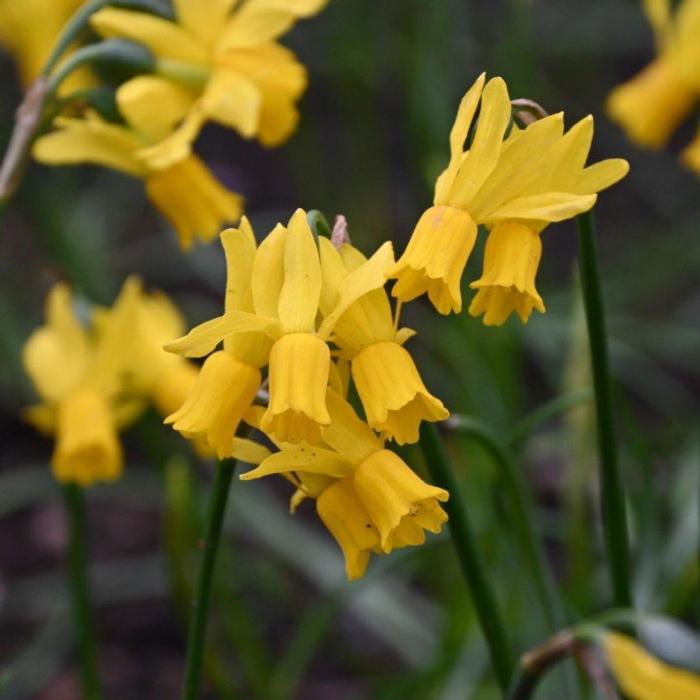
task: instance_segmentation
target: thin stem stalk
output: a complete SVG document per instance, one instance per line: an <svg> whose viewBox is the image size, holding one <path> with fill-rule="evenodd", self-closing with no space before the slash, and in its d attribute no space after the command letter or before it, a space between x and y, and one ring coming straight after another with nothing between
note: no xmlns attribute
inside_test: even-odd
<svg viewBox="0 0 700 700"><path fill-rule="evenodd" d="M504 690L508 687L514 666L511 651L502 616L478 551L465 505L456 479L449 463L437 430L434 424L427 422L422 422L420 436L420 445L425 457L427 467L435 484L449 491L451 499L444 505L449 517L449 529L473 603L476 613L488 646L494 670L499 683Z"/></svg>
<svg viewBox="0 0 700 700"><path fill-rule="evenodd" d="M73 613L78 641L81 678L84 700L98 700L101 696L98 669L97 642L92 610L90 602L89 585L87 571L87 553L85 519L85 509L82 488L75 484L68 484L63 487L64 505L67 517L69 533L68 548L68 570Z"/></svg>
<svg viewBox="0 0 700 700"><path fill-rule="evenodd" d="M630 578L630 558L625 497L618 467L618 457L615 433L607 335L593 214L588 212L577 217L579 260L579 265L590 347L597 420L600 469L600 481L604 534L615 605L621 607L631 607L632 601Z"/></svg>
<svg viewBox="0 0 700 700"><path fill-rule="evenodd" d="M207 511L204 536L200 543L202 552L193 599L189 628L183 688L181 696L182 700L194 700L198 699L201 682L208 616L211 596L214 567L231 484L237 465L236 460L222 460L218 465Z"/></svg>

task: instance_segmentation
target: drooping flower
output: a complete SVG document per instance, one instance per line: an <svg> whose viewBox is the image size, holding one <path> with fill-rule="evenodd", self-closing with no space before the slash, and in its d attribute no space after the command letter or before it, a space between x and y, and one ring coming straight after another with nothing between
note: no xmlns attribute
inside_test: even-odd
<svg viewBox="0 0 700 700"><path fill-rule="evenodd" d="M56 129L38 139L33 150L34 157L40 162L52 165L87 163L102 165L143 180L148 198L170 220L176 231L182 248L188 250L196 239L205 242L212 240L226 223L238 221L242 211L242 198L219 183L204 163L193 154L164 168L157 168L149 161L140 156L144 145L143 136L125 126L108 122L90 111L84 119L60 117L55 120Z"/></svg>
<svg viewBox="0 0 700 700"><path fill-rule="evenodd" d="M673 12L670 0L645 0L643 7L655 33L658 56L637 75L611 92L607 101L607 111L611 119L623 127L631 141L648 148L661 148L679 125L691 112L700 98L700 44L697 37L700 32L700 2L696 0L682 0Z"/></svg>
<svg viewBox="0 0 700 700"><path fill-rule="evenodd" d="M421 420L440 421L449 418L449 413L442 403L427 390L410 355L402 345L414 334L409 328L398 329L398 316L394 319L387 293L382 287L370 292L351 304L335 322L332 339L342 352L342 356L351 362L351 375L363 405L369 426L401 444L417 442ZM349 276L367 262L365 256L350 244L343 244L339 250L328 239L320 238L319 243L323 281L320 309L327 317L337 305Z"/></svg>
<svg viewBox="0 0 700 700"><path fill-rule="evenodd" d="M0 42L12 55L17 63L20 78L24 87L28 88L41 72L61 31L75 11L83 4L83 0L0 0ZM81 68L71 74L62 86L60 92L66 94L87 86L94 80L87 69Z"/></svg>
<svg viewBox="0 0 700 700"><path fill-rule="evenodd" d="M70 290L63 284L54 285L47 300L46 324L32 334L23 348L24 366L43 402L25 411L26 419L41 431L55 436L55 447L52 459L53 472L58 481L78 483L84 487L98 481L115 480L122 472L122 454L117 432L135 419L145 404L144 400L127 394L123 383L128 371L128 355L125 351L127 339L136 319L138 282L128 279L113 307L101 320L99 327L85 328L74 311Z"/></svg>
<svg viewBox="0 0 700 700"><path fill-rule="evenodd" d="M436 181L434 205L422 215L404 253L388 275L397 280L392 292L400 300L409 301L425 293L440 313L459 312L462 306L460 285L463 272L477 237L477 226L482 223L491 229L494 239L489 247L488 269L477 283L480 290L479 302L472 308L475 314L496 303L501 311L490 314L489 318L502 317L506 306L523 311L541 304L534 290L533 255L538 249L537 241L520 236L522 259L514 253L517 243L510 241L514 223L530 227L537 235L549 223L565 220L591 208L596 203L596 193L624 176L628 168L625 161L613 159L585 167L593 131L592 117L585 118L564 134L562 113L555 114L533 122L522 130L511 124L511 104L503 79L495 78L486 83L483 74L463 97L450 137L451 158L448 166ZM465 141L473 125L478 108L479 114L472 141L465 152ZM505 265L499 260L504 252L512 262ZM509 301L505 302L500 289L508 292ZM520 285L525 270L528 284Z"/></svg>
<svg viewBox="0 0 700 700"><path fill-rule="evenodd" d="M654 657L634 640L624 635L616 633L609 633L605 635L604 647L608 662L618 686L630 700L700 700L700 676L688 670L672 666Z"/></svg>
<svg viewBox="0 0 700 700"><path fill-rule="evenodd" d="M280 451L265 458L258 467L240 476L244 480L256 479L273 474L280 474L288 478L297 488L291 503L294 510L304 498L314 498L319 516L338 543L344 555L347 576L351 581L364 575L371 553L389 553L396 548L423 544L426 530L437 534L448 517L440 505L450 497L446 490L426 484L394 453L388 450L367 424L358 417L349 403L338 392L327 390L327 405L331 420L323 433L323 442L318 446L302 443L294 445L277 442Z"/></svg>
<svg viewBox="0 0 700 700"><path fill-rule="evenodd" d="M335 323L352 303L365 294L384 285L386 271L393 261L391 245L386 243L348 280L336 306L318 327L318 317L322 278L318 249L304 211L299 209L292 216L286 228L278 224L259 246L252 261L250 283L245 289L251 295L252 311L240 308L230 308L224 315L198 326L182 339L168 345L166 349L191 357L204 356L213 351L220 342L229 336L258 337L261 333L272 341L268 359L269 402L261 427L281 441L319 443L323 429L330 420L325 404L325 397L331 371L331 356L327 341Z"/></svg>
<svg viewBox="0 0 700 700"><path fill-rule="evenodd" d="M299 19L313 16L324 7L328 0L247 0L241 3L230 0L175 0L176 21L171 21L140 12L107 7L93 15L92 27L104 37L118 37L135 41L149 47L156 60L156 75L135 77L118 90L117 99L121 110L140 132L151 133L155 121L173 133L151 149L149 157L164 167L185 157L205 122L211 120L234 129L247 138L255 137L265 146L275 146L284 142L296 128L299 117L296 104L307 85L306 71L293 54L276 41ZM154 103L160 106L160 114L151 108Z"/></svg>

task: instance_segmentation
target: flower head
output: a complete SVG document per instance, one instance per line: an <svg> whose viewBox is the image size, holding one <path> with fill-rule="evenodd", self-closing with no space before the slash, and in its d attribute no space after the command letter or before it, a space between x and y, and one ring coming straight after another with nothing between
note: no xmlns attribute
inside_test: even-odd
<svg viewBox="0 0 700 700"><path fill-rule="evenodd" d="M163 140L150 149L150 156L163 168L189 154L191 145L205 122L211 120L234 129L247 138L257 137L265 146L275 146L285 141L295 129L298 119L296 103L306 88L306 72L293 53L276 42L297 20L317 14L328 0L248 0L241 2L229 1L175 0L175 22L136 11L106 7L92 17L92 27L104 37L118 37L138 42L149 48L156 59L157 75L135 77L118 90L117 99L121 110L140 132L150 133L156 124ZM153 103L162 105L162 114L156 115L150 107Z"/></svg>
<svg viewBox="0 0 700 700"><path fill-rule="evenodd" d="M422 544L425 540L424 531L439 532L447 517L439 503L448 500L448 492L425 483L394 453L385 449L383 443L340 394L329 389L327 396L327 404L331 420L324 432L321 445L275 443L281 450L265 458L256 469L241 475L241 479L248 480L275 474L285 475L298 488L292 500L293 509L305 498L316 498L318 514L343 551L348 579L358 579L365 573L371 553L389 553L395 548Z"/></svg>
<svg viewBox="0 0 700 700"><path fill-rule="evenodd" d="M620 688L630 700L700 700L700 676L689 671L669 665L651 655L634 640L624 635L616 633L608 633L605 637L604 646L608 662L617 683Z"/></svg>
<svg viewBox="0 0 700 700"><path fill-rule="evenodd" d="M700 95L700 80L697 75L700 65L700 45L697 40L700 29L700 2L696 0L683 0L673 13L671 9L671 0L646 0L643 6L656 35L658 57L629 81L615 88L610 94L607 101L607 110L610 117L623 127L632 141L648 148L659 148L664 145L681 122L690 114Z"/></svg>
<svg viewBox="0 0 700 700"><path fill-rule="evenodd" d="M188 250L195 240L210 241L217 235L225 223L238 220L242 210L242 197L220 185L201 159L190 155L163 168L157 168L140 154L143 148L144 137L126 126L110 123L90 111L84 119L60 117L54 121L57 129L38 139L33 150L34 157L40 162L52 165L91 163L105 166L143 180L147 194L153 203L172 223L177 233L181 247Z"/></svg>

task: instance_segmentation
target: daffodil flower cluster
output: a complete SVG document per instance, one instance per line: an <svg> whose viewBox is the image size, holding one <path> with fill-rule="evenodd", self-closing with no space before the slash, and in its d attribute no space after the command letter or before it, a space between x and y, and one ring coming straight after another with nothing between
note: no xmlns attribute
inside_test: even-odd
<svg viewBox="0 0 700 700"><path fill-rule="evenodd" d="M404 303L426 293L434 306L442 314L462 311L461 285L462 275L477 238L478 225L488 228L482 276L470 285L476 292L468 311L475 316L483 314L486 325L501 325L514 310L525 323L534 309L544 313L544 303L535 286L535 279L542 252L541 233L550 223L564 221L593 207L599 191L612 185L627 174L628 164L622 159L610 159L585 167L593 136L593 118L587 116L565 133L562 112L532 122L522 129L512 122L511 102L505 82L500 77L487 80L482 74L462 99L450 137L451 156L447 167L436 181L434 203L421 217L403 254L388 274L397 281L391 293ZM474 137L465 144L471 131Z"/></svg>
<svg viewBox="0 0 700 700"><path fill-rule="evenodd" d="M700 2L696 0L683 0L673 9L671 0L644 0L643 6L656 38L657 57L631 80L615 88L610 94L607 101L607 110L610 117L624 128L629 138L638 145L654 149L663 147L677 128L690 114L700 99L700 43L697 38L700 32ZM682 157L694 170L700 172L700 133L684 151Z"/></svg>
<svg viewBox="0 0 700 700"><path fill-rule="evenodd" d="M398 327L398 311L394 315L385 288L387 271L395 264L391 243L385 243L369 259L347 242L337 248L328 238L315 239L303 210L297 210L286 226L279 224L257 245L249 220L221 234L228 270L224 314L197 327L165 348L190 358L207 356L197 381L183 406L165 420L184 435L207 444L220 458L235 457L260 466L242 477L249 480L278 472L294 483L293 510L303 498L315 498L319 515L343 549L349 578L363 575L371 553L424 542L424 530L437 532L447 517L438 503L447 499L447 492L424 483L398 456L383 447L387 439L402 444L418 441L420 422L445 420L449 414L441 402L429 392L404 344L414 332ZM280 450L272 454L262 445L234 435L243 421L262 431ZM367 419L359 419L346 398L352 380ZM253 405L260 393L267 393L267 406Z"/></svg>
<svg viewBox="0 0 700 700"><path fill-rule="evenodd" d="M276 41L299 19L318 13L328 0L210 0L174 0L174 21L143 12L106 7L91 16L91 27L103 38L133 41L150 51L154 73L131 78L116 90L116 102L123 121L115 124L89 109L82 118L57 117L54 131L38 139L32 152L38 161L52 165L86 163L102 165L143 180L149 200L172 222L182 247L189 250L195 240L211 241L226 224L238 221L242 212L242 197L221 185L191 149L205 122L213 121L235 130L245 138L257 138L264 146L279 146L293 133L299 118L296 105L307 85L306 71L291 52Z"/></svg>
<svg viewBox="0 0 700 700"><path fill-rule="evenodd" d="M58 283L52 289L46 302L46 324L35 331L26 342L23 351L24 366L42 402L25 410L25 418L41 432L54 437L55 445L52 461L53 474L60 482L73 482L85 486L101 481L113 481L122 473L123 461L118 432L133 423L150 402L164 417L180 407L199 375L197 365L162 351L162 345L182 333L184 322L173 303L162 293L145 293L139 280L131 277L125 283L112 308L93 308L75 298L66 284Z"/></svg>

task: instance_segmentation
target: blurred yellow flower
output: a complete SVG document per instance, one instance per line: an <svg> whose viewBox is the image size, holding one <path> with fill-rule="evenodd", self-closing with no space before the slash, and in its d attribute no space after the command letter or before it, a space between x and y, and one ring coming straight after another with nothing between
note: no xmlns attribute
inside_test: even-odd
<svg viewBox="0 0 700 700"><path fill-rule="evenodd" d="M351 362L351 373L370 426L401 444L417 442L421 420L441 421L450 417L442 402L427 390L409 353L402 346L414 334L409 328L398 329L398 317L393 317L388 295L382 287L363 296L348 307L335 323L332 338L333 343L340 348L343 357ZM321 312L327 317L337 305L351 274L365 265L367 260L361 252L349 244L343 244L339 250L327 238L319 238L319 243L323 283L320 305Z"/></svg>
<svg viewBox="0 0 700 700"><path fill-rule="evenodd" d="M605 638L604 646L611 669L620 688L630 700L700 700L700 676L689 671L669 665L651 655L633 639L617 633L608 633Z"/></svg>
<svg viewBox="0 0 700 700"><path fill-rule="evenodd" d="M474 314L486 312L487 322L502 323L510 312L517 309L525 321L532 309L543 305L534 287L534 274L539 243L510 224L517 223L529 227L536 236L549 223L565 220L590 209L596 202L597 192L622 178L628 170L627 162L613 158L585 167L593 134L592 117L583 119L565 134L562 113L555 114L533 122L521 130L511 123L511 106L506 85L500 77L486 82L483 73L462 99L450 137L451 158L448 166L436 181L434 203L421 217L404 253L388 275L397 280L392 292L399 300L409 301L425 293L440 313L458 312L462 309L461 277L477 237L477 225L482 224L493 230L484 275L475 285L480 290L470 312ZM465 152L465 143L478 109L479 115L470 146ZM509 239L519 233L521 246ZM528 279L523 287L523 273Z"/></svg>
<svg viewBox="0 0 700 700"><path fill-rule="evenodd" d="M337 321L356 300L385 284L385 272L393 261L390 244L385 244L347 280L335 306L318 326L319 307L322 285L322 275L318 249L304 211L299 209L292 216L287 227L278 224L251 256L250 281L237 291L236 299L245 299L245 307L231 305L224 315L196 327L185 337L165 347L171 351L190 357L204 356L213 351L219 343L229 337L246 339L264 337L272 341L268 357L259 356L260 365L268 363L269 403L262 420L262 428L280 441L319 443L322 431L330 420L325 404L325 396L331 373L331 356L327 341Z"/></svg>
<svg viewBox="0 0 700 700"><path fill-rule="evenodd" d="M662 148L679 125L690 113L697 103L700 92L700 4L700 0L682 0L674 12L671 8L671 0L645 0L644 7L648 18L655 32L658 57L631 80L615 88L610 94L607 101L607 111L611 119L623 127L630 139L641 146L652 148Z"/></svg>
<svg viewBox="0 0 700 700"><path fill-rule="evenodd" d="M22 85L26 88L39 76L62 29L84 0L0 0L0 42L12 55L16 61ZM79 69L69 77L61 87L61 94L68 94L94 82L88 69Z"/></svg>
<svg viewBox="0 0 700 700"><path fill-rule="evenodd" d="M296 103L306 88L306 71L293 54L276 40L291 28L298 19L313 16L324 7L327 0L249 0L242 2L231 0L174 0L176 22L139 12L106 7L92 17L92 26L102 36L128 39L146 45L157 59L156 75L136 77L123 85L116 94L120 109L138 130L161 142L149 149L149 159L165 167L185 157L205 122L211 120L234 129L247 138L256 137L265 146L275 146L285 141L295 129L299 118Z"/></svg>
<svg viewBox="0 0 700 700"><path fill-rule="evenodd" d="M41 431L56 436L52 465L55 477L62 482L74 482L86 486L97 481L115 480L122 472L122 454L116 431L134 420L144 405L142 401L125 393L124 380L129 375L127 340L136 320L139 286L137 280L128 280L111 310L102 317L99 327L84 327L75 312L70 290L63 284L56 284L47 298L46 323L31 335L23 348L23 364L43 403L25 411L26 419Z"/></svg>
<svg viewBox="0 0 700 700"><path fill-rule="evenodd" d="M187 251L196 239L207 243L219 233L224 224L237 221L242 213L242 198L219 183L204 163L193 154L160 170L141 157L144 141L138 133L127 127L105 121L94 112L89 112L84 119L59 117L55 121L55 130L39 138L33 148L33 156L40 162L51 165L91 163L105 166L143 180L149 199L170 221L176 230L181 247Z"/></svg>
<svg viewBox="0 0 700 700"><path fill-rule="evenodd" d="M437 534L448 518L440 503L448 500L449 494L444 490L425 483L394 453L385 449L383 443L365 422L358 417L349 403L339 394L329 388L326 399L331 422L323 432L323 442L318 447L304 443L294 445L275 442L281 450L262 460L258 467L240 476L244 480L256 479L273 474L282 474L298 488L291 502L293 510L305 498L315 498L319 516L340 546L345 558L346 573L350 581L364 576L371 553L388 553L396 548L423 544L426 530Z"/></svg>

